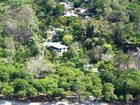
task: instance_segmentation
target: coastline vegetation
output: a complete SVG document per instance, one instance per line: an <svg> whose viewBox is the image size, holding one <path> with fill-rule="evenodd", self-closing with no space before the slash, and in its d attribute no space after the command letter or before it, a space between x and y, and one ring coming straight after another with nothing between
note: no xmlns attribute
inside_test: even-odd
<svg viewBox="0 0 140 105"><path fill-rule="evenodd" d="M120 102L139 102L140 98L140 69L139 65L140 29L140 0L87 0L89 2L85 2L86 0L0 0L0 96L10 98L14 97L21 98L25 97L34 98L40 96L44 96L47 100L56 99L65 99L75 94L79 96L80 100L86 99L90 96L94 96L96 99L100 99L109 102L119 101ZM55 35L53 39L54 42L61 42L68 47L67 51L63 53L63 56L58 56L58 51L52 51L49 47L43 46L44 40L46 41L49 36L48 30L52 32L55 30ZM83 14L78 12L78 17L74 16L64 16L65 11L65 6L61 4L62 2L69 3L69 2L74 4L73 8L83 8L87 10L88 18ZM88 65L92 65L92 68L85 69ZM98 72L93 72L96 68Z"/></svg>

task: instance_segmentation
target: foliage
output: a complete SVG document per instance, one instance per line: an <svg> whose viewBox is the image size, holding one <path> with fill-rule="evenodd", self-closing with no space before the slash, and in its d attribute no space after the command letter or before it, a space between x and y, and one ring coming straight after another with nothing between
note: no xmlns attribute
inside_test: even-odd
<svg viewBox="0 0 140 105"><path fill-rule="evenodd" d="M117 97L114 93L115 88L114 88L113 84L109 83L105 83L107 84L104 84L103 94L104 96L104 100L106 101L110 101L118 99L117 98Z"/></svg>
<svg viewBox="0 0 140 105"><path fill-rule="evenodd" d="M26 6L26 5L31 3L31 0L8 0L8 3L14 8L18 8Z"/></svg>
<svg viewBox="0 0 140 105"><path fill-rule="evenodd" d="M74 6L75 8L80 6L81 5L81 1L79 0L75 0L74 2Z"/></svg>
<svg viewBox="0 0 140 105"><path fill-rule="evenodd" d="M73 39L72 35L66 35L63 37L63 41L67 44L68 44L68 45L72 43Z"/></svg>
<svg viewBox="0 0 140 105"><path fill-rule="evenodd" d="M2 93L7 96L9 96L13 95L14 89L13 87L7 84L4 84L2 89Z"/></svg>
<svg viewBox="0 0 140 105"><path fill-rule="evenodd" d="M91 95L97 99L101 99L105 101L122 101L127 102L140 100L140 72L134 69L140 69L139 64L140 20L140 4L139 0L89 0L89 2L85 2L84 0L1 0L0 3L0 94L6 97L37 97L44 94L49 99L63 99L75 94L81 99L86 99ZM53 32L51 42L62 42L62 44L66 44L68 48L66 52L64 52L63 56L59 56L55 50L47 46L44 46L44 42L47 43L46 34L48 31ZM64 16L64 13L70 11L74 14L73 10L78 7L86 10L87 11L77 17L73 16ZM66 6L60 4L60 2L65 2L75 7L70 9L64 7ZM91 68L87 72L84 68L84 66L92 65L96 68ZM94 73L94 69L96 69L97 73Z"/></svg>

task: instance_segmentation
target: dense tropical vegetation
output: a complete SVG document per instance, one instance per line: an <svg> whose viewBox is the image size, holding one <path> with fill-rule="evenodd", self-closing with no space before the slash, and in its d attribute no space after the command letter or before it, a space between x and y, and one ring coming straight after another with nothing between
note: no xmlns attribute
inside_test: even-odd
<svg viewBox="0 0 140 105"><path fill-rule="evenodd" d="M137 67L133 66L136 62L132 55L128 53L128 51L132 52L137 50L140 45L140 0L89 0L89 2L84 2L84 0L0 0L0 94L7 97L34 97L44 95L49 99L56 99L54 98L64 99L74 94L79 95L81 100L93 95L95 98L110 102L114 101L131 102L136 102L140 100L140 72ZM53 52L48 48L43 46L43 40L47 38L46 31L54 28L61 28L65 31L58 32L54 40L59 41L68 46L68 51L63 54L63 56L58 56L57 52ZM86 19L81 15L77 17L66 17L62 15L65 10L64 6L60 4L60 2L73 2L75 8L79 7L83 7L88 9L90 13L90 18ZM97 68L99 72L93 72L93 69L85 70L83 66L90 64Z"/></svg>

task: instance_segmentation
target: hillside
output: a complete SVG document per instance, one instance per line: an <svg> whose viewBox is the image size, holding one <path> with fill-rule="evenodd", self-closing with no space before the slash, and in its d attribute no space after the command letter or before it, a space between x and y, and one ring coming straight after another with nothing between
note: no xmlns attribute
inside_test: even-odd
<svg viewBox="0 0 140 105"><path fill-rule="evenodd" d="M15 97L19 99L28 98L45 97L45 100L68 99L75 96L80 101L87 99L91 96L98 100L102 100L108 102L123 102L128 103L135 102L139 102L140 98L140 25L140 0L0 0L0 96L8 98Z"/></svg>

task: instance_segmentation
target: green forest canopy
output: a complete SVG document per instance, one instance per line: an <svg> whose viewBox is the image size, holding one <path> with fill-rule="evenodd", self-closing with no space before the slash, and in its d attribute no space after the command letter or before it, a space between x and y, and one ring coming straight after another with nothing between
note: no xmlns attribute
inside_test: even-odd
<svg viewBox="0 0 140 105"><path fill-rule="evenodd" d="M134 65L134 59L126 52L129 50L138 49L135 47L139 47L140 37L140 0L89 0L89 2L84 2L84 0L65 0L67 1L59 0L0 0L0 94L1 94L7 97L35 97L40 95L41 93L47 96L48 99L59 97L60 99L64 99L74 94L79 95L81 99L85 99L91 95L92 95L96 98L100 98L105 101L123 101L127 102L132 101L140 101L140 73ZM57 36L55 37L55 41L60 41L68 46L68 51L63 54L63 56L58 56L56 52L52 52L49 48L44 48L42 44L43 40L47 38L46 31L55 28L60 28L65 31L57 32ZM82 8L86 8L90 14L90 18L86 20L82 14L77 17L68 17L64 16L65 7L59 3L61 2L70 2L74 3L74 8L80 7ZM93 69L85 70L83 65L88 65L89 63L98 69L98 73L92 72Z"/></svg>

